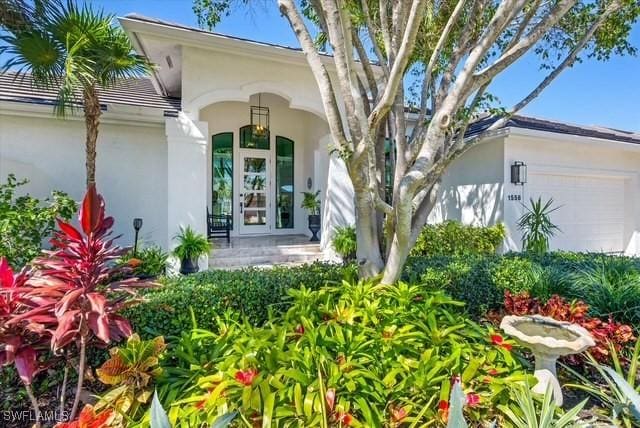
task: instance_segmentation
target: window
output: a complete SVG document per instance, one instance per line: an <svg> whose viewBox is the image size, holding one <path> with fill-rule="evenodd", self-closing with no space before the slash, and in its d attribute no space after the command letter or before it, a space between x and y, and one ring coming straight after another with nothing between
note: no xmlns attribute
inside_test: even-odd
<svg viewBox="0 0 640 428"><path fill-rule="evenodd" d="M233 132L215 134L212 138L212 214L217 215L233 215Z"/></svg>
<svg viewBox="0 0 640 428"><path fill-rule="evenodd" d="M281 229L294 228L294 141L277 135L276 140L276 228Z"/></svg>
<svg viewBox="0 0 640 428"><path fill-rule="evenodd" d="M268 128L261 134L253 132L251 125L246 125L240 129L240 148L257 149L261 149L270 150L270 134Z"/></svg>

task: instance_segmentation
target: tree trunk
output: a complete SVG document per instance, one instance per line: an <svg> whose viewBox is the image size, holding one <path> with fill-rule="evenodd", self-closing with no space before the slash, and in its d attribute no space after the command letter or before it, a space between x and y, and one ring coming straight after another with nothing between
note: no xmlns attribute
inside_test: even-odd
<svg viewBox="0 0 640 428"><path fill-rule="evenodd" d="M369 278L378 275L384 267L384 262L381 255L377 227L377 212L373 202L368 191L360 192L356 190L355 199L355 209L356 223L355 223L357 242L357 257L360 278Z"/></svg>
<svg viewBox="0 0 640 428"><path fill-rule="evenodd" d="M405 189L401 189L399 199L396 204L396 208L394 214L396 218L396 227L388 254L387 261L383 275L382 283L387 284L392 284L396 282L400 279L402 271L410 250L411 244L411 226L413 210L412 203L412 199L408 197Z"/></svg>
<svg viewBox="0 0 640 428"><path fill-rule="evenodd" d="M84 89L83 94L86 135L85 147L86 155L86 185L88 189L95 182L96 156L96 149L101 110L97 89L94 84Z"/></svg>

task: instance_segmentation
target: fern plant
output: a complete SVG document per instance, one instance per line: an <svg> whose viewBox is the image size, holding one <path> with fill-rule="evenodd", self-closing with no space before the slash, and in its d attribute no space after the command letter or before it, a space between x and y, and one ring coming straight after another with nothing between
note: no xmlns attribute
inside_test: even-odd
<svg viewBox="0 0 640 428"><path fill-rule="evenodd" d="M523 205L526 211L520 218L517 224L522 233L523 250L532 252L538 254L545 254L549 249L549 240L556 232L561 230L551 220L551 214L561 207L553 207L554 202L552 198L544 202L539 198L536 200L530 199L530 206Z"/></svg>

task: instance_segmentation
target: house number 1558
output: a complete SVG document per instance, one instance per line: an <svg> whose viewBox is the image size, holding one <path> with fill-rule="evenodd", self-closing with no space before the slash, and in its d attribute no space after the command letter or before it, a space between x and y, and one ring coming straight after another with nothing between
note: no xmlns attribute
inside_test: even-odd
<svg viewBox="0 0 640 428"><path fill-rule="evenodd" d="M521 196L521 195L514 194L510 194L509 196L508 194L508 200L511 201L520 201L522 199Z"/></svg>

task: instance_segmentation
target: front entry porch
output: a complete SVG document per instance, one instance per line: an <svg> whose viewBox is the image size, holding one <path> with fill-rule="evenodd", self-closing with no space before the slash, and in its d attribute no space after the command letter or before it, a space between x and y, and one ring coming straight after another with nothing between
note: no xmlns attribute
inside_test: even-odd
<svg viewBox="0 0 640 428"><path fill-rule="evenodd" d="M209 269L233 269L245 267L268 267L276 265L293 265L322 260L322 254L319 242L310 242L308 236L299 234L286 235L244 236L233 236L228 244L226 239L216 238L211 240L213 247L209 260Z"/></svg>

